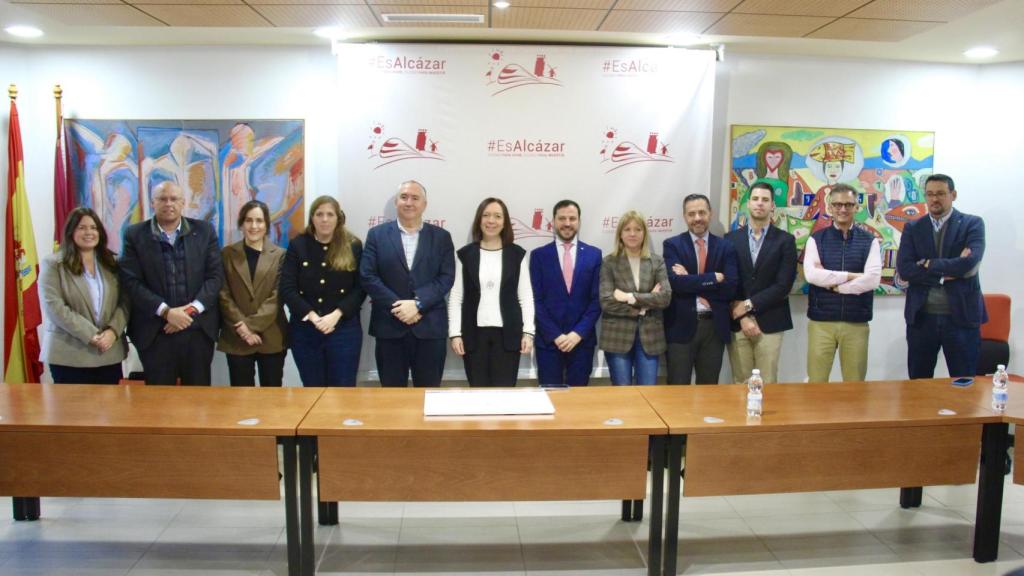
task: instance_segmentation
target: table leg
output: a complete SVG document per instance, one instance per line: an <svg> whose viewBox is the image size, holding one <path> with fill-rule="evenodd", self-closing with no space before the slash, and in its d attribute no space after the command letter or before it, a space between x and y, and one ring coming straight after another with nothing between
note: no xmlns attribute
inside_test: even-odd
<svg viewBox="0 0 1024 576"><path fill-rule="evenodd" d="M315 545L313 533L312 494L312 459L315 437L298 437L299 451L300 514L300 563L302 576L312 576L315 572Z"/></svg>
<svg viewBox="0 0 1024 576"><path fill-rule="evenodd" d="M916 508L921 506L923 491L923 487L905 487L900 489L900 505L902 509Z"/></svg>
<svg viewBox="0 0 1024 576"><path fill-rule="evenodd" d="M278 437L278 443L282 446L284 459L283 465L284 470L286 529L287 554L288 562L288 576L301 576L301 546L296 483L297 465L296 445L294 436Z"/></svg>
<svg viewBox="0 0 1024 576"><path fill-rule="evenodd" d="M664 563L663 574L667 576L675 576L678 550L679 509L680 505L681 485L682 452L685 435L669 435L668 489L668 497L665 521L665 541L663 551Z"/></svg>
<svg viewBox="0 0 1024 576"><path fill-rule="evenodd" d="M995 561L998 555L999 538L1004 479L1005 456L1007 447L1008 423L991 423L984 425L982 439L982 458L979 473L973 558L980 563Z"/></svg>
<svg viewBox="0 0 1024 576"><path fill-rule="evenodd" d="M649 533L648 562L648 576L660 576L661 572L663 543L662 538L664 507L664 470L665 448L665 436L653 436L649 440L651 469L651 505Z"/></svg>
<svg viewBox="0 0 1024 576"><path fill-rule="evenodd" d="M40 515L40 498L36 497L12 497L13 507L13 518L17 521L34 521L39 519Z"/></svg>

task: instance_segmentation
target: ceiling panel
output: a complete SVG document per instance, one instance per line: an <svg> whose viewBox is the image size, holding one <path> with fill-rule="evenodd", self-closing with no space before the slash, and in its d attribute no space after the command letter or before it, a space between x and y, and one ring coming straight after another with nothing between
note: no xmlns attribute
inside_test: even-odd
<svg viewBox="0 0 1024 576"><path fill-rule="evenodd" d="M850 17L861 18L905 20L948 22L977 10L996 3L1001 0L874 0L874 1L849 15Z"/></svg>
<svg viewBox="0 0 1024 576"><path fill-rule="evenodd" d="M315 28L319 27L336 26L344 28L374 28L380 25L370 8L364 5L261 5L252 7L277 27L308 27Z"/></svg>
<svg viewBox="0 0 1024 576"><path fill-rule="evenodd" d="M722 16L720 14L689 12L670 12L648 11L612 10L599 30L608 31L667 34L681 33L686 34L699 34Z"/></svg>
<svg viewBox="0 0 1024 576"><path fill-rule="evenodd" d="M502 10L493 10L492 15L493 28L551 29L574 30L596 30L607 13L607 10L562 9L555 8L510 8Z"/></svg>
<svg viewBox="0 0 1024 576"><path fill-rule="evenodd" d="M402 5L378 5L371 8L379 15L385 13L418 14L479 14L485 16L482 24L444 23L390 23L382 21L384 27L416 27L439 28L483 28L487 26L487 7L473 6L424 6Z"/></svg>
<svg viewBox="0 0 1024 576"><path fill-rule="evenodd" d="M138 9L124 4L114 5L103 5L87 4L79 5L57 4L21 4L20 6L66 24L84 26L162 26L165 24L149 16Z"/></svg>
<svg viewBox="0 0 1024 576"><path fill-rule="evenodd" d="M816 16L823 16L840 17L867 4L871 0L745 0L731 12L735 13Z"/></svg>
<svg viewBox="0 0 1024 576"><path fill-rule="evenodd" d="M808 35L811 38L894 42L902 40L941 24L934 22L920 22L910 21L842 18Z"/></svg>
<svg viewBox="0 0 1024 576"><path fill-rule="evenodd" d="M366 0L369 5L394 5L427 6L470 6L487 7L490 3L486 0Z"/></svg>
<svg viewBox="0 0 1024 576"><path fill-rule="evenodd" d="M610 9L616 0L510 0L513 8L569 8L592 9ZM492 13L496 16L502 11L498 9L494 9Z"/></svg>
<svg viewBox="0 0 1024 576"><path fill-rule="evenodd" d="M364 5L367 3L362 0L245 0L245 3L255 6L262 5L282 5L286 6L291 5Z"/></svg>
<svg viewBox="0 0 1024 576"><path fill-rule="evenodd" d="M140 9L173 26L220 27L236 27L269 26L268 22L250 7L245 5L178 5L160 4L158 5L139 5Z"/></svg>
<svg viewBox="0 0 1024 576"><path fill-rule="evenodd" d="M746 36L801 37L818 28L834 20L834 18L817 16L787 16L740 14L728 14L704 32L704 34Z"/></svg>
<svg viewBox="0 0 1024 576"><path fill-rule="evenodd" d="M99 4L122 5L124 4L119 0L35 0L23 1L13 0L8 3L20 5L29 4Z"/></svg>
<svg viewBox="0 0 1024 576"><path fill-rule="evenodd" d="M651 10L681 12L712 12L720 14L727 13L732 6L736 4L736 0L731 0L727 5L723 5L719 10L701 9L694 9L694 4L686 0L619 0L614 7L617 10Z"/></svg>
<svg viewBox="0 0 1024 576"><path fill-rule="evenodd" d="M177 5L212 6L223 5L242 5L245 3L241 0L125 0L126 3L137 5L150 5L154 4Z"/></svg>

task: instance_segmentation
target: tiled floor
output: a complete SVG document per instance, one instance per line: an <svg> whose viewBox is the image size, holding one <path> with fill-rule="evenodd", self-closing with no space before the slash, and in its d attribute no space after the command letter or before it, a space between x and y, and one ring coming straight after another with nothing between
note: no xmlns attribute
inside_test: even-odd
<svg viewBox="0 0 1024 576"><path fill-rule="evenodd" d="M760 496L685 498L681 512L679 574L809 575L1000 575L1024 565L1024 489L1006 481L999 562L978 565L970 558L975 496L974 486L926 488L922 508L910 511L899 509L897 489ZM427 503L341 504L339 526L316 528L318 575L457 574L580 576L641 576L646 574L647 525L619 522L619 502ZM13 523L9 497L0 502L0 576L229 576L286 574L282 503L253 502L75 499L47 498L42 501L42 521Z"/></svg>

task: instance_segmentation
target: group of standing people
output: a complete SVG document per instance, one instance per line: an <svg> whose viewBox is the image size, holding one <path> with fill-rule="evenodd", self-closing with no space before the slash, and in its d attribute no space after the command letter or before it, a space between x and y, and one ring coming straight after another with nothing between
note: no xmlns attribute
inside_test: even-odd
<svg viewBox="0 0 1024 576"><path fill-rule="evenodd" d="M579 240L580 206L570 199L557 202L552 213L554 241L529 252L515 244L508 208L500 198L485 198L476 209L470 243L456 251L449 232L423 220L428 191L417 181L403 182L394 198L397 220L371 228L364 243L346 229L344 213L336 200L325 195L313 200L306 229L283 249L268 240L269 208L255 199L242 206L237 222L244 239L221 249L209 224L183 216L184 195L173 181L153 188L154 217L125 230L123 254L116 260L99 216L89 208L77 208L68 216L60 251L44 261L41 281L47 324L41 360L48 363L55 382L116 383L121 379L127 334L139 352L147 384L209 385L214 347L226 353L231 385L261 386L281 386L286 351L290 347L304 386L355 386L363 338L359 309L368 294L372 299L369 333L376 338L375 357L382 386L440 385L448 346L462 358L471 386L515 386L521 355L535 352L540 385L587 385L597 346L604 351L613 384L655 384L664 353L669 384L717 384L726 348L737 383L757 366L767 382L777 382L783 333L793 327L788 297L797 275L796 238L771 224L774 196L770 183L755 183L749 193L747 224L721 238L709 232L713 211L707 195L691 194L682 201L687 231L664 241L661 256L653 251L645 217L633 210L620 217L609 255ZM951 177L933 174L925 182L929 215L907 226L900 247L897 272L909 285L906 302L909 376L931 377L940 347L953 375L974 375L985 312L977 272L985 245L982 219L953 210L956 191ZM869 323L882 270L878 239L854 223L858 192L848 185L835 184L829 192L830 223L807 239L803 267L809 284L807 370L810 381L827 381L838 350L844 381L865 379Z"/></svg>

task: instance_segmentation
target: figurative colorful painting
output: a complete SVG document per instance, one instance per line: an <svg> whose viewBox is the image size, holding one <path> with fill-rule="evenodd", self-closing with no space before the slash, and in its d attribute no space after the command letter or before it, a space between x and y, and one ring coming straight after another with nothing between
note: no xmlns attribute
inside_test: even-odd
<svg viewBox="0 0 1024 576"><path fill-rule="evenodd" d="M772 223L796 236L800 265L794 292L806 292L807 288L802 269L803 250L809 235L832 224L828 197L833 184L844 183L853 186L858 192L856 223L879 239L883 264L882 282L877 294L901 294L906 285L895 274L896 255L904 225L926 214L923 191L924 181L933 171L934 149L934 133L930 132L733 125L731 129L730 230L745 225L748 215L746 205L750 187L757 182L769 182L774 190L775 209Z"/></svg>
<svg viewBox="0 0 1024 576"><path fill-rule="evenodd" d="M304 124L302 120L106 120L66 119L65 124L67 148L69 185L79 204L91 207L100 215L107 230L112 251L120 253L124 229L131 224L151 217L150 193L159 183L170 180L181 186L185 196L184 215L209 222L217 230L222 246L243 239L237 223L239 209L250 199L262 200L270 207L269 237L276 245L287 246L289 239L304 230Z"/></svg>

